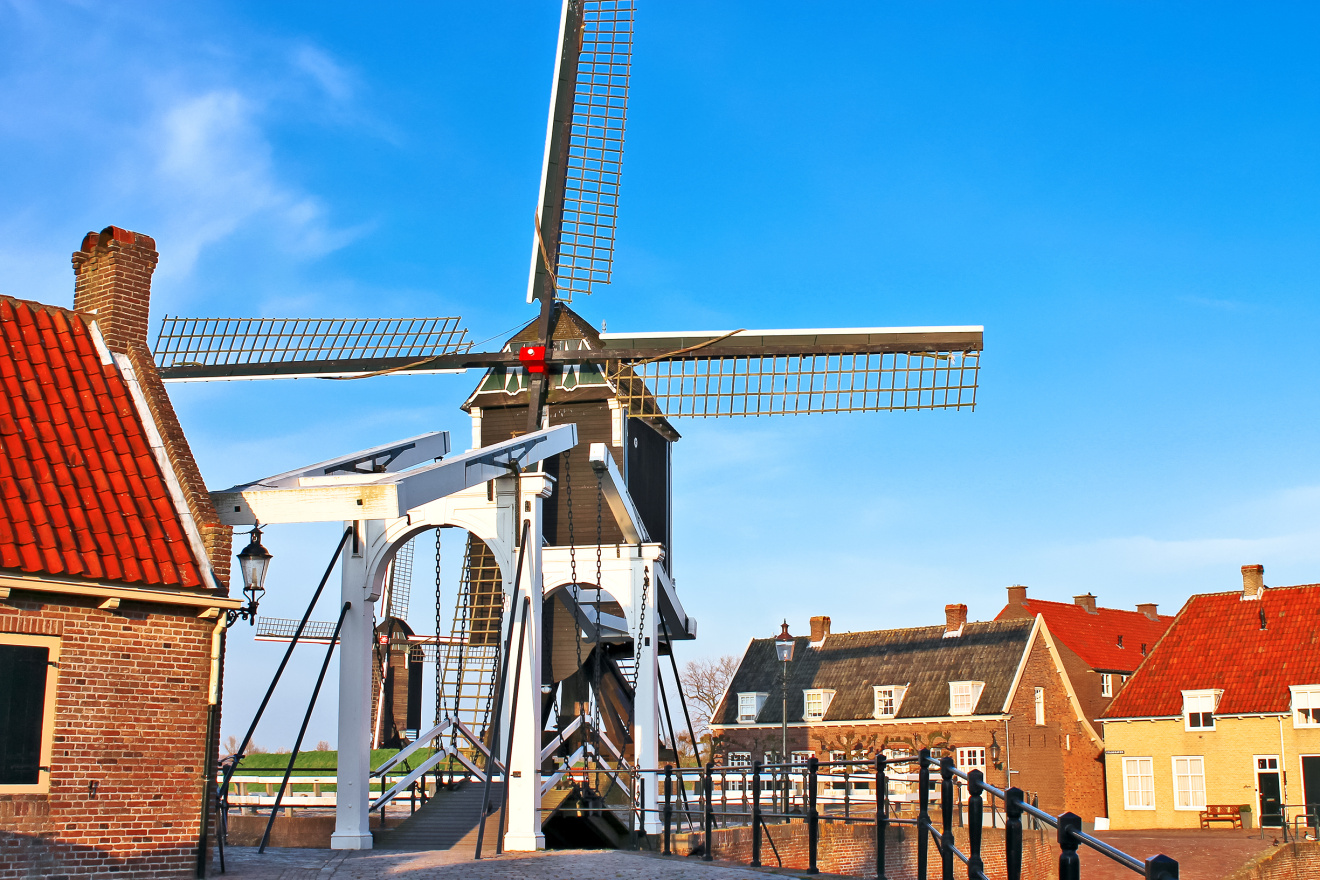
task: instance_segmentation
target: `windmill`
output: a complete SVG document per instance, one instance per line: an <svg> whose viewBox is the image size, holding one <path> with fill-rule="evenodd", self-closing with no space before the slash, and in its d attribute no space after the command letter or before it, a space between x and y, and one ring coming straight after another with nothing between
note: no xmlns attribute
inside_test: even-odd
<svg viewBox="0 0 1320 880"><path fill-rule="evenodd" d="M544 513L545 565L562 567L561 588L545 599L543 713L557 728L563 768L578 754L656 767L655 732L649 742L631 742L635 713L655 710L654 654L644 675L638 657L647 650L672 653L672 642L695 637L695 622L684 613L673 586L671 447L679 438L676 419L975 408L982 328L970 326L602 333L570 307L574 298L600 291L611 281L630 76L635 0L564 0L539 193L532 212L531 257L525 300L537 313L496 351L475 351L459 318L303 319L164 318L154 352L166 382L312 377L345 379L482 370L482 378L462 406L472 418L472 447L483 448L556 425L576 424L579 444L539 465L557 484ZM437 713L451 711L480 727L488 717L500 635L512 626L487 547L469 536L462 582L450 635L444 638L437 590L436 633L419 637L402 621L411 555L396 559L382 619L382 644L397 645L406 662L383 659L375 682L377 730L406 741L420 723L383 707L411 702L419 680L410 664L432 658L437 665ZM641 606L606 590L602 556L617 559L650 546ZM642 636L644 608L655 607L661 623L653 650ZM589 727L612 743L615 758L584 747ZM570 718L584 719L589 706L598 719L569 733ZM264 637L280 638L282 622L267 622ZM409 687L398 685L406 669Z"/></svg>

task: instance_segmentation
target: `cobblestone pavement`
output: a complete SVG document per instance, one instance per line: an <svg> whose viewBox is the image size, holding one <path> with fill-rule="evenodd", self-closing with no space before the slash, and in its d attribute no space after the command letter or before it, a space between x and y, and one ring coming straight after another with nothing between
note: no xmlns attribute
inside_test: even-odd
<svg viewBox="0 0 1320 880"><path fill-rule="evenodd" d="M210 876L249 880L425 880L433 878L472 878L478 880L635 880L767 880L770 874L797 876L796 872L747 869L702 862L696 859L669 858L639 853L613 851L553 851L511 854L474 862L470 856L447 852L385 852L381 851L335 852L306 849L271 849L259 856L254 848L226 848L226 874L221 876L214 866Z"/></svg>

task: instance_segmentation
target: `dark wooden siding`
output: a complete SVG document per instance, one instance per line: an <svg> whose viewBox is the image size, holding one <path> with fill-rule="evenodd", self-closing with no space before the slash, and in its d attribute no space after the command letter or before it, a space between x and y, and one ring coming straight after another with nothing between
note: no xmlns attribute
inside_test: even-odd
<svg viewBox="0 0 1320 880"><path fill-rule="evenodd" d="M668 560L666 570L673 571L670 557L670 450L671 444L643 420L629 418L626 447L628 465L626 471L628 490L652 540L664 546Z"/></svg>

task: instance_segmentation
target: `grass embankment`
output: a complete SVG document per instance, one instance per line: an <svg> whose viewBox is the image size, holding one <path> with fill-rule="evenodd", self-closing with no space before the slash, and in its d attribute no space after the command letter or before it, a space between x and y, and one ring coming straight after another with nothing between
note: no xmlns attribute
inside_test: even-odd
<svg viewBox="0 0 1320 880"><path fill-rule="evenodd" d="M272 777L277 781L283 774L288 765L290 752L245 755L234 775ZM307 751L298 753L291 779L301 776L333 776L337 768L337 751ZM422 748L414 752L401 764L390 772L392 776L396 771L402 776L418 766L434 753L434 749ZM400 751L396 749L376 749L371 752L370 765L376 768ZM312 791L311 784L290 784L290 791ZM328 783L321 786L323 792L335 791L335 785Z"/></svg>

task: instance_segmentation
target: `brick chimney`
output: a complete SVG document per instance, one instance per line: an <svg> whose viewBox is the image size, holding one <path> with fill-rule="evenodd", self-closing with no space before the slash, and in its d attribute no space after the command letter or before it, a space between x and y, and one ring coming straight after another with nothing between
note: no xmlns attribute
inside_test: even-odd
<svg viewBox="0 0 1320 880"><path fill-rule="evenodd" d="M944 634L945 638L960 636L967 619L968 607L964 604L949 604L945 606L946 620L946 630Z"/></svg>
<svg viewBox="0 0 1320 880"><path fill-rule="evenodd" d="M1141 603L1136 606L1136 610L1144 615L1152 621L1158 621L1157 603Z"/></svg>
<svg viewBox="0 0 1320 880"><path fill-rule="evenodd" d="M830 633L831 627L831 618L828 616L814 616L810 618L810 640L813 646L819 646Z"/></svg>
<svg viewBox="0 0 1320 880"><path fill-rule="evenodd" d="M1263 564L1243 565L1241 569L1243 581L1243 587L1242 600L1251 600L1258 599L1265 589L1263 582Z"/></svg>
<svg viewBox="0 0 1320 880"><path fill-rule="evenodd" d="M72 255L75 280L74 310L92 313L108 349L126 354L134 343L147 343L151 277L158 261L154 240L149 236L110 226L98 233L90 232L85 236L80 250Z"/></svg>
<svg viewBox="0 0 1320 880"><path fill-rule="evenodd" d="M1008 605L1011 606L1021 607L1026 600L1027 587L1023 585L1015 585L1007 587L1008 599Z"/></svg>
<svg viewBox="0 0 1320 880"><path fill-rule="evenodd" d="M1083 595L1074 597L1074 603L1085 610L1090 614L1098 614L1095 596L1089 593Z"/></svg>

